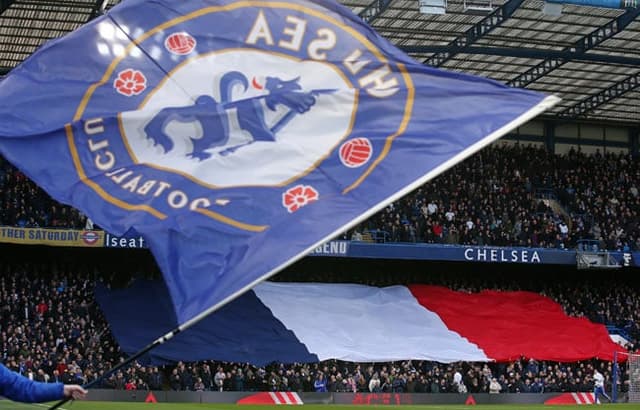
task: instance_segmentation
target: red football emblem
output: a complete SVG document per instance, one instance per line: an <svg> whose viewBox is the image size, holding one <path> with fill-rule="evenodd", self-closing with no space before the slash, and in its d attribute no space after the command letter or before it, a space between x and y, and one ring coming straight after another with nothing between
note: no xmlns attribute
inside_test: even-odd
<svg viewBox="0 0 640 410"><path fill-rule="evenodd" d="M340 159L344 165L350 168L355 168L361 166L367 162L368 162L372 155L372 146L370 141L366 138L355 138L342 144L339 151Z"/></svg>
<svg viewBox="0 0 640 410"><path fill-rule="evenodd" d="M289 213L292 213L311 202L317 200L319 196L318 192L313 187L306 185L297 185L284 192L282 197L283 205L287 209Z"/></svg>
<svg viewBox="0 0 640 410"><path fill-rule="evenodd" d="M196 40L192 36L187 33L183 32L174 33L167 37L165 41L165 47L171 52L178 55L186 55L192 52L196 45Z"/></svg>

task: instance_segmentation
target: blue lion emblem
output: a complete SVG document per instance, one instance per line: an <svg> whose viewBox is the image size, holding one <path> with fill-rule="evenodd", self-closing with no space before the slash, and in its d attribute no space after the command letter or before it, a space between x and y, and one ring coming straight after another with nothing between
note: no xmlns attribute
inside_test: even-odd
<svg viewBox="0 0 640 410"><path fill-rule="evenodd" d="M219 152L220 155L227 155L242 147L258 141L276 142L276 133L297 115L307 113L315 103L317 95L336 92L333 90L313 90L308 92L302 91L299 81L300 77L290 80L283 80L277 77L267 77L264 89L269 92L263 96L234 101L230 101L233 88L241 85L243 92L248 89L249 83L245 75L237 71L230 71L220 78L220 91L221 101L217 101L209 95L198 96L193 105L177 107L167 107L160 110L144 128L147 137L162 147L165 153L172 152L175 143L165 129L171 121L187 123L199 123L203 132L202 138L189 137L194 147L187 156L201 160L210 158L211 154L207 150L216 147L223 147L228 144L230 134L229 111L235 108L240 128L251 135L251 141L229 147ZM280 105L289 110L276 124L269 126L265 120L265 109L276 111Z"/></svg>

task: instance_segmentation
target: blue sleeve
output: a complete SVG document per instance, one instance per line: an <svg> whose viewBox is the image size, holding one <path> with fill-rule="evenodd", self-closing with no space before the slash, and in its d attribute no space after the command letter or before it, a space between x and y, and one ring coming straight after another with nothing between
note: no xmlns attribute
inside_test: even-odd
<svg viewBox="0 0 640 410"><path fill-rule="evenodd" d="M12 371L0 364L0 395L5 397L14 401L30 403L59 400L63 398L63 383L44 383L33 381Z"/></svg>

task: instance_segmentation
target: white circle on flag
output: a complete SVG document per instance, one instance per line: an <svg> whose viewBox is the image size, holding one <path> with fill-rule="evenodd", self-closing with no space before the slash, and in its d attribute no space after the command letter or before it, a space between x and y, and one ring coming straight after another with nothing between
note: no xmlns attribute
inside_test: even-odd
<svg viewBox="0 0 640 410"><path fill-rule="evenodd" d="M138 163L143 163L188 175L200 182L221 187L240 186L267 186L287 184L311 170L349 135L357 106L355 92L338 68L328 63L313 61L302 61L284 56L253 50L235 50L209 54L185 62L153 90L149 87L149 94L140 110L122 113L121 124L126 143ZM188 115L197 100L203 96L219 105L216 118L218 127L205 126L193 116ZM166 150L150 132L152 122L157 115L163 118L161 130L171 141L172 149ZM235 82L226 102L220 84L229 84L228 78L242 78L246 79L247 89L240 80ZM271 141L255 131L261 120L274 137ZM301 93L307 94L303 104L292 109L288 101L297 100ZM202 148L204 142L206 158L192 156L197 147ZM280 95L273 84L285 84L288 92Z"/></svg>

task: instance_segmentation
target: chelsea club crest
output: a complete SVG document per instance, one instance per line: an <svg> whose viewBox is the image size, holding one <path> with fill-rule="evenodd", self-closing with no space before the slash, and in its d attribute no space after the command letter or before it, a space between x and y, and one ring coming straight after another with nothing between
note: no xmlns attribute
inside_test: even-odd
<svg viewBox="0 0 640 410"><path fill-rule="evenodd" d="M97 24L98 52L112 52L118 36L100 39L104 33L128 30L102 80L86 91L76 114L77 125L70 131L69 143L79 174L89 175L95 191L115 205L151 213L161 219L176 211L191 210L237 228L255 230L266 225L275 212L293 213L326 195L344 195L359 185L384 158L394 138L401 134L410 114L412 94L410 79L400 64L388 62L383 51L347 21L315 9L313 4L259 1L240 1L207 7L182 6L184 15L152 25L141 20L137 27L106 19ZM101 115L101 107L109 104L120 113L115 117Z"/></svg>

